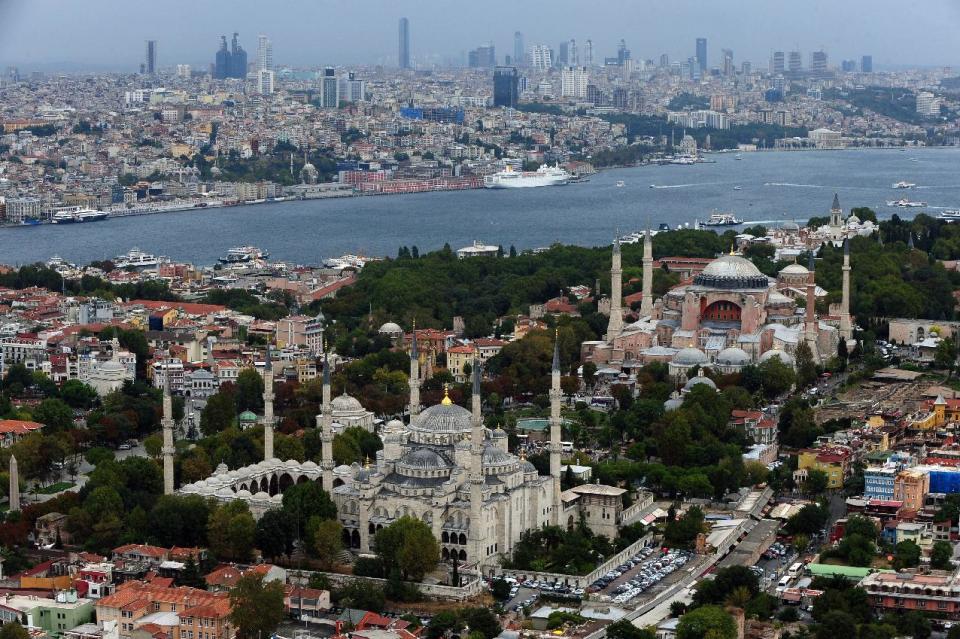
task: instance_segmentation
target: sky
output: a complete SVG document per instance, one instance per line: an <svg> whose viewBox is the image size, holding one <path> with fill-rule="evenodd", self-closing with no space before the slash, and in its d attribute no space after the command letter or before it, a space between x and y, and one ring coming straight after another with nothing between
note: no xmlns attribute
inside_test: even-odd
<svg viewBox="0 0 960 639"><path fill-rule="evenodd" d="M135 71L143 60L146 39L157 39L160 68L182 63L205 65L212 61L221 34L236 32L252 59L260 32L272 38L276 66L397 64L398 18L405 16L410 20L411 56L419 66L460 60L467 50L492 41L500 58L513 52L513 32L523 31L526 45L544 43L556 48L561 40L593 40L595 62L615 54L618 41L623 37L634 58L655 59L666 52L673 61L693 56L695 37L708 38L708 64L719 65L721 48L733 49L736 63L749 59L756 66L765 66L773 50L801 49L807 65L811 50L826 49L831 64L871 53L875 66L960 66L960 0L533 0L162 0L0 0L0 65L16 65L23 70Z"/></svg>

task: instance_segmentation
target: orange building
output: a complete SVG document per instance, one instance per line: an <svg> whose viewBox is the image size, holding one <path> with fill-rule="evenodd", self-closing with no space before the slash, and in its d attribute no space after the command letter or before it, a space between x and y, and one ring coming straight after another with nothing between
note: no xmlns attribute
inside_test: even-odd
<svg viewBox="0 0 960 639"><path fill-rule="evenodd" d="M98 622L116 621L120 638L130 639L160 627L170 639L232 639L234 630L229 621L230 605L228 595L186 587L174 587L138 581L128 581L118 586L115 593L102 598L96 603L96 613ZM175 614L178 618L172 619L169 613Z"/></svg>

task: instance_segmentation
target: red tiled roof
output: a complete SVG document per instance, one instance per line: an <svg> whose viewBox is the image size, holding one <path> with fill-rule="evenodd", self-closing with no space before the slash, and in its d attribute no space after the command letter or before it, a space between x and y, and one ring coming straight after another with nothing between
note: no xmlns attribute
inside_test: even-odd
<svg viewBox="0 0 960 639"><path fill-rule="evenodd" d="M0 420L0 434L14 434L25 435L31 432L41 429L43 425L37 422L21 420Z"/></svg>

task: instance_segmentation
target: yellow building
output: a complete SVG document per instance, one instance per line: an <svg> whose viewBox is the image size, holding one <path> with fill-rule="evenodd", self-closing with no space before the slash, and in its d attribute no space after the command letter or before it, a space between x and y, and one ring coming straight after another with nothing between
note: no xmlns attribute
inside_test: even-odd
<svg viewBox="0 0 960 639"><path fill-rule="evenodd" d="M912 470L904 470L897 474L894 483L894 499L903 502L903 508L907 510L919 510L923 507L925 495L929 492L930 482L928 473Z"/></svg>
<svg viewBox="0 0 960 639"><path fill-rule="evenodd" d="M812 470L820 471L826 474L828 478L828 488L833 489L842 488L845 478L849 475L851 455L849 449L834 447L832 448L808 449L801 451L798 456L798 471L803 471L807 473Z"/></svg>

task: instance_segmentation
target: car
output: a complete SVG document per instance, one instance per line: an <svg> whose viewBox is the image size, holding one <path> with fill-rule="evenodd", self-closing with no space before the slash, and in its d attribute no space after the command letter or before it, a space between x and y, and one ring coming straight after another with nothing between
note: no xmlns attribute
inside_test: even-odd
<svg viewBox="0 0 960 639"><path fill-rule="evenodd" d="M121 450L126 451L131 449L130 445L126 443L123 443L118 446L118 450Z"/></svg>

